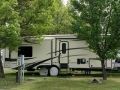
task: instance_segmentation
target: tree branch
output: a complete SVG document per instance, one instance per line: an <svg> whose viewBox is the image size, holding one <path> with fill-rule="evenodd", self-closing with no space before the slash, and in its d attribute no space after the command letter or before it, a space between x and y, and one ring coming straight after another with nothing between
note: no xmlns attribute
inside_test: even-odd
<svg viewBox="0 0 120 90"><path fill-rule="evenodd" d="M105 40L104 45L104 49L106 49L107 41L106 39L108 38L106 38L109 31L108 28L109 30L109 26L112 13L110 12L112 12L112 8L111 8L109 13L110 13L108 20L107 29L106 27L105 36ZM107 51L103 52L106 53L106 52Z"/></svg>

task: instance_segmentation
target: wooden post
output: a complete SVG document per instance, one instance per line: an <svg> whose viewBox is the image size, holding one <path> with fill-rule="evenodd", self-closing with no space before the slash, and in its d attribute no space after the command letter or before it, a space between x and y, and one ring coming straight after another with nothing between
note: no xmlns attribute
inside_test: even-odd
<svg viewBox="0 0 120 90"><path fill-rule="evenodd" d="M2 63L1 50L0 48L0 78L5 78L4 71Z"/></svg>
<svg viewBox="0 0 120 90"><path fill-rule="evenodd" d="M16 72L16 82L18 82L18 72Z"/></svg>
<svg viewBox="0 0 120 90"><path fill-rule="evenodd" d="M21 66L18 66L18 83L20 83L20 74Z"/></svg>
<svg viewBox="0 0 120 90"><path fill-rule="evenodd" d="M21 57L20 55L17 59L18 72L18 83L22 82L21 81L20 78L21 80Z"/></svg>

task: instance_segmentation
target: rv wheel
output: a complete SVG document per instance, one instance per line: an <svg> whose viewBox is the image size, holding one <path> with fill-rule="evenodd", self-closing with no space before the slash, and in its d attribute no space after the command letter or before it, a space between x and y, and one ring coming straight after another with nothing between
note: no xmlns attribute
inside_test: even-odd
<svg viewBox="0 0 120 90"><path fill-rule="evenodd" d="M42 76L47 76L48 74L48 69L44 67L42 68L40 68L39 74Z"/></svg>
<svg viewBox="0 0 120 90"><path fill-rule="evenodd" d="M50 70L50 75L53 76L57 76L59 73L59 69L56 67L51 67Z"/></svg>

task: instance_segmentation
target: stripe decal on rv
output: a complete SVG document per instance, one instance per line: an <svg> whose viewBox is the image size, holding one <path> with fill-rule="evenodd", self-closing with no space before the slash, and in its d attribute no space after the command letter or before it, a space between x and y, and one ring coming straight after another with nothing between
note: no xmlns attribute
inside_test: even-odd
<svg viewBox="0 0 120 90"><path fill-rule="evenodd" d="M32 68L40 64L50 60L58 57L57 55L57 57L49 58L41 61L33 62L32 64L26 65L25 64L25 68Z"/></svg>
<svg viewBox="0 0 120 90"><path fill-rule="evenodd" d="M79 54L77 55L68 55L70 56L69 57L80 56L85 56L89 54ZM62 57L59 58L63 58L68 57L68 56L64 56Z"/></svg>
<svg viewBox="0 0 120 90"><path fill-rule="evenodd" d="M13 59L5 58L5 61L12 61L10 62L14 61L17 61L17 57L16 59ZM28 60L36 58L37 57L34 57L30 58L24 58L24 60Z"/></svg>
<svg viewBox="0 0 120 90"><path fill-rule="evenodd" d="M32 68L40 64L50 60L53 59L57 58L58 57L60 56L55 56L57 57L49 58L44 60L40 60L35 62L26 64L25 67L26 68ZM80 54L78 55L71 55L68 57L79 56L84 56L88 54ZM61 57L59 58L64 58L68 56L63 56L65 57ZM19 67L16 67L12 69L17 69ZM30 58L28 59L27 57L27 60L32 59L34 58ZM25 60L26 60L26 59L25 58Z"/></svg>
<svg viewBox="0 0 120 90"><path fill-rule="evenodd" d="M60 56L55 56L57 57L49 58L44 60L33 62L34 63L30 63L26 65L25 64L25 68L32 68L40 64L50 60L56 58ZM77 56L84 56L88 54L81 54L79 55L70 55L70 57ZM68 57L66 56L62 57L60 58L63 58Z"/></svg>
<svg viewBox="0 0 120 90"><path fill-rule="evenodd" d="M70 50L81 49L88 50L88 47L77 47L75 48L71 48L65 50ZM59 51L51 52L53 53L55 53L61 51L63 50L57 50ZM52 54L50 53L48 53L48 54Z"/></svg>

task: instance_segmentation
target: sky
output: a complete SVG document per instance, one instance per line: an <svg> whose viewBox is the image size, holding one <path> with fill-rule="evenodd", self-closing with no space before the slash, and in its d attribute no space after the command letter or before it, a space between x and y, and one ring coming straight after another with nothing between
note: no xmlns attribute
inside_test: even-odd
<svg viewBox="0 0 120 90"><path fill-rule="evenodd" d="M68 0L63 0L64 5L66 5Z"/></svg>

